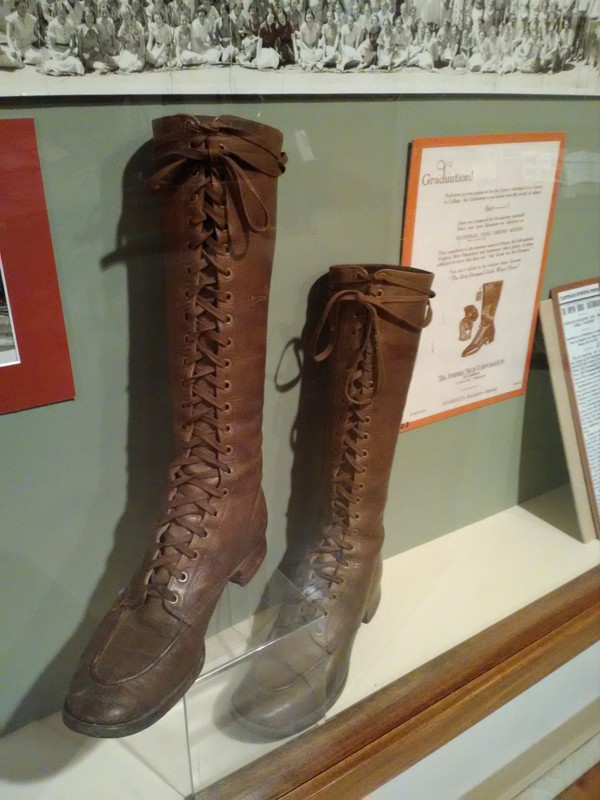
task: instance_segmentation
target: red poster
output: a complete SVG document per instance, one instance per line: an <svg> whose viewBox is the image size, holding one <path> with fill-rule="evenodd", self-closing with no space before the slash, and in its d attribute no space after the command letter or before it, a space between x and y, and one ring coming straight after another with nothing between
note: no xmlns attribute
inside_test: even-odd
<svg viewBox="0 0 600 800"><path fill-rule="evenodd" d="M33 119L28 119L0 120L0 413L12 412L75 398L75 393L47 213Z"/></svg>

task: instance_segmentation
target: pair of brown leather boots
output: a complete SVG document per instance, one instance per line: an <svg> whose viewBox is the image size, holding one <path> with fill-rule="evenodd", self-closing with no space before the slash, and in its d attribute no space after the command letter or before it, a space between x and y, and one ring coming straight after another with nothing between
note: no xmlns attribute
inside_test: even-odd
<svg viewBox="0 0 600 800"><path fill-rule="evenodd" d="M231 116L209 118L178 115L154 121L156 171L150 185L162 193L171 382L176 454L171 464L163 514L142 565L117 604L103 620L84 653L70 687L62 716L71 729L96 737L126 736L144 729L168 711L193 683L203 667L205 631L218 599L229 581L244 585L252 578L264 557L267 514L261 484L261 450L268 295L275 239L276 183L286 164L279 130ZM315 360L326 363L328 379L325 407L313 410L325 420L328 443L324 452L322 492L306 512L306 535L286 554L281 568L309 602L316 603L324 615L322 624L297 646L279 649L256 663L235 696L233 706L248 727L267 737L287 736L304 729L322 717L343 690L356 631L375 613L380 596L382 521L395 444L422 328L429 322L432 274L420 270L385 265L332 266L328 299L313 338Z"/></svg>

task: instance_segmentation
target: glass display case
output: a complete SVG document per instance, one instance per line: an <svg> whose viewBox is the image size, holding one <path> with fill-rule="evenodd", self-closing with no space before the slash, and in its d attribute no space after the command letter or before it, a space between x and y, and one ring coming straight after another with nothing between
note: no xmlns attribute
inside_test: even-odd
<svg viewBox="0 0 600 800"><path fill-rule="evenodd" d="M141 768L157 776L175 798L197 793L199 798L361 797L583 650L597 639L598 541L582 544L572 514L565 461L541 334L536 337L525 394L403 432L391 425L388 438L396 443L385 515L382 601L374 617L357 631L347 682L322 716L287 736L265 738L238 723L230 698L269 655L277 660L282 637L273 637L273 621L297 591L277 571L291 536L302 528L304 507L320 483L323 407L317 370L307 406L302 379L313 362L305 331L311 326L311 301L332 265L400 265L406 183L411 142L418 138L564 131L564 157L541 291L597 274L600 245L600 106L594 94L566 96L340 95L172 94L169 88L153 92L144 73L145 92L116 96L5 96L0 103L0 119L33 118L75 387L75 400L2 415L2 519L5 578L6 675L2 692L6 729L12 736L60 709L82 650L142 559L159 517L166 471L173 452L159 201L152 192L152 121L168 115L236 116L282 131L287 164L278 181L276 236L266 335L262 484L268 509L267 552L263 567L246 587L228 586L208 629L206 667L185 698L149 729L117 741L88 741L63 729L55 716L43 733L64 748L50 771L56 780L77 752L100 754L104 770L115 758L135 784ZM283 635L285 652L300 649L294 638L313 640L324 620L318 609ZM0 257L12 223L8 216L0 221ZM28 778L7 768L9 791ZM11 269L27 270L33 292L36 265L20 264ZM445 314L443 295L432 299L433 314ZM19 193L18 164L9 191ZM18 341L20 318L13 313L12 322ZM91 774L80 764L77 782ZM3 261L9 295L11 271ZM319 696L319 670L311 689ZM173 79L190 81L191 71Z"/></svg>

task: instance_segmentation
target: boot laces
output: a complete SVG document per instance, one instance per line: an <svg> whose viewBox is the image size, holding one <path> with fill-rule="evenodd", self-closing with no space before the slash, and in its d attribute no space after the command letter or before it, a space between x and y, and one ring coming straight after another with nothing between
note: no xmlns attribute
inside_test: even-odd
<svg viewBox="0 0 600 800"><path fill-rule="evenodd" d="M346 407L335 422L337 426L336 436L341 440L331 478L331 488L329 500L329 522L319 543L315 548L311 560L311 566L315 581L307 590L307 597L318 596L325 583L327 596L335 600L335 586L343 584L344 578L338 567L348 567L347 555L355 549L352 536L358 533L351 509L361 501L363 486L359 477L367 471L361 461L368 454L365 446L370 421L369 408L376 391L375 377L375 357L373 343L369 331L366 341L359 344L360 357L356 359L349 372L345 386ZM368 322L369 316L360 321L360 314L354 330L358 336Z"/></svg>
<svg viewBox="0 0 600 800"><path fill-rule="evenodd" d="M247 173L252 170L276 177L283 172L286 156L269 150L256 138L232 125L188 117L185 121L185 133L166 134L155 141L155 151L158 168L150 182L150 188L162 190L185 183L188 212L188 248L190 252L185 300L178 312L183 320L184 336L183 366L185 374L180 381L184 422L180 431L180 453L171 463L166 509L157 529L155 555L147 566L144 596L155 596L175 604L179 596L168 588L170 578L187 581L187 573L178 566L182 556L194 562L199 556L198 539L206 537L206 518L218 516L217 502L227 495L228 489L223 484L223 474L231 474L232 468L226 461L233 448L224 442L231 428L225 420L230 407L225 394L231 389L230 362L226 352L233 344L225 329L232 320L226 306L233 297L226 287L232 273L229 259L234 246L241 249L233 255L241 255L247 245L248 231L263 232L270 224L269 214Z"/></svg>

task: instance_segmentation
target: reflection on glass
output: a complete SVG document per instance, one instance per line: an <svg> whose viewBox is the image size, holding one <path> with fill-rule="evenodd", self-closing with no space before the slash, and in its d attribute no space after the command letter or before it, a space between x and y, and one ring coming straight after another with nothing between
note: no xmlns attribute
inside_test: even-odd
<svg viewBox="0 0 600 800"><path fill-rule="evenodd" d="M6 366L20 362L16 338L10 308L10 304L1 258L0 259L0 367Z"/></svg>

